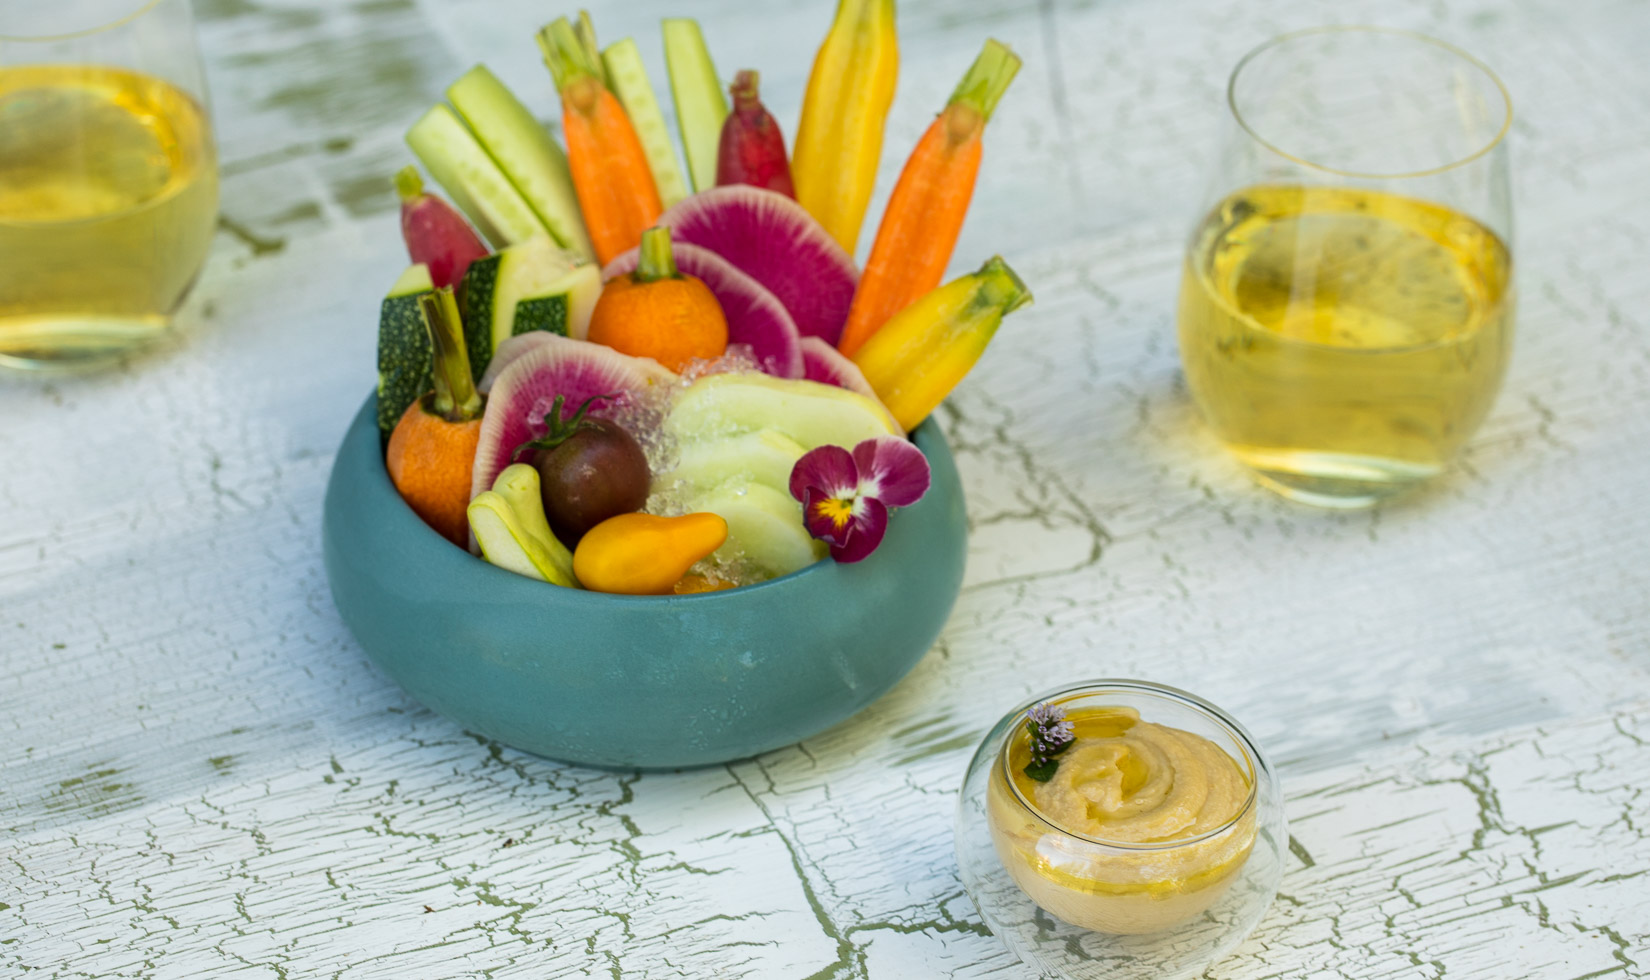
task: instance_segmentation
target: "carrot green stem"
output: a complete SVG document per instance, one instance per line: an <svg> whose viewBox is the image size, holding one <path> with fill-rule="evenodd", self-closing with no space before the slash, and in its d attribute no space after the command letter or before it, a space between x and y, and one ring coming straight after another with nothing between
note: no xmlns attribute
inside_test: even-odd
<svg viewBox="0 0 1650 980"><path fill-rule="evenodd" d="M434 392L430 410L451 422L468 421L481 413L483 403L473 381L457 302L451 287L444 287L419 297L419 308L432 343Z"/></svg>
<svg viewBox="0 0 1650 980"><path fill-rule="evenodd" d="M964 105L979 113L983 121L989 118L1021 66L1021 60L1005 45L994 39L988 39L979 55L951 96L948 105Z"/></svg>
<svg viewBox="0 0 1650 980"><path fill-rule="evenodd" d="M541 29L537 37L538 44L558 90L565 93L569 86L584 79L593 79L599 84L604 80L604 71L587 15L581 14L581 25L577 27L565 16Z"/></svg>
<svg viewBox="0 0 1650 980"><path fill-rule="evenodd" d="M648 229L642 233L637 267L634 273L635 281L644 283L665 279L677 279L681 277L674 262L669 228L658 227Z"/></svg>
<svg viewBox="0 0 1650 980"><path fill-rule="evenodd" d="M1032 301L1032 294L1024 282L1006 263L1001 255L995 255L977 271L978 287L969 305L972 309L990 308L1000 310L1002 315L1008 314Z"/></svg>
<svg viewBox="0 0 1650 980"><path fill-rule="evenodd" d="M415 166L408 165L396 173L394 177L395 186L400 197L403 202L411 202L423 194L423 182Z"/></svg>

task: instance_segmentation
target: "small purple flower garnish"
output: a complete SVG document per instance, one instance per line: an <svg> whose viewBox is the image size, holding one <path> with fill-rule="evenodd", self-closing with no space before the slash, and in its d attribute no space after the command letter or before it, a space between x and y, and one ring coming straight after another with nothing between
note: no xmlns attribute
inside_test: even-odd
<svg viewBox="0 0 1650 980"><path fill-rule="evenodd" d="M887 435L860 442L851 452L839 446L825 445L812 450L799 459L790 476L790 491L803 505L805 527L812 536L829 544L832 557L840 563L858 562L873 553L884 537L890 508L909 506L921 499L931 484L930 468L922 452L905 439Z"/></svg>
<svg viewBox="0 0 1650 980"><path fill-rule="evenodd" d="M1023 770L1027 777L1039 782L1048 782L1058 769L1059 762L1055 757L1069 748L1076 738L1071 723L1065 719L1064 708L1040 701L1027 711L1027 729L1029 733L1031 761Z"/></svg>

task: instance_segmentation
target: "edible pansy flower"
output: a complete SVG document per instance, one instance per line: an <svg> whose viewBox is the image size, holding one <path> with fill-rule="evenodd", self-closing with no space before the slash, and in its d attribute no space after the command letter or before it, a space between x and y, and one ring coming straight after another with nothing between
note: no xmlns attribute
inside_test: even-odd
<svg viewBox="0 0 1650 980"><path fill-rule="evenodd" d="M1065 719L1064 708L1040 701L1027 711L1027 728L1030 738L1030 761L1023 771L1030 778L1039 782L1047 782L1057 770L1059 763L1055 757L1070 747L1074 742L1075 734L1071 723Z"/></svg>
<svg viewBox="0 0 1650 980"><path fill-rule="evenodd" d="M797 461L790 478L790 491L803 505L805 527L812 536L828 543L833 558L840 563L858 562L874 552L884 537L890 508L914 505L929 489L932 474L924 454L907 440L890 435L863 441L852 450L828 445L811 450Z"/></svg>

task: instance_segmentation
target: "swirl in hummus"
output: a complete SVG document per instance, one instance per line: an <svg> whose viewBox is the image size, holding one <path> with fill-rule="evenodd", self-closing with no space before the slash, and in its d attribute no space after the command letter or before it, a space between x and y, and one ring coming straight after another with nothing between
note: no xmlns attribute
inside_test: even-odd
<svg viewBox="0 0 1650 980"><path fill-rule="evenodd" d="M994 771L988 791L988 817L998 855L1018 885L1042 908L1076 926L1114 934L1150 933L1169 928L1197 916L1223 894L1251 852L1255 831L1250 780L1234 758L1206 737L1142 720L1134 709L1122 707L1077 708L1068 714L1076 739L1058 758L1059 766L1048 782L1033 781L1023 771L1030 758L1029 738L1022 732L1006 744L1003 763Z"/></svg>

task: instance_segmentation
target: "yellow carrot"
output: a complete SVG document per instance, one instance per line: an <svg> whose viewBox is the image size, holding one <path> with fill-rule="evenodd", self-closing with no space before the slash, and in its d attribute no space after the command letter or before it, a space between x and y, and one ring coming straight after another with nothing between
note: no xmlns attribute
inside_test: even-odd
<svg viewBox="0 0 1650 980"><path fill-rule="evenodd" d="M838 346L849 357L892 316L940 284L966 216L981 160L983 130L994 109L1020 67L1020 59L999 42L990 39L949 100L913 150L890 197Z"/></svg>
<svg viewBox="0 0 1650 980"><path fill-rule="evenodd" d="M976 271L933 290L892 318L855 353L853 360L887 408L908 432L926 418L974 366L997 330L1004 315L1032 301L1030 290L998 255Z"/></svg>
<svg viewBox="0 0 1650 980"><path fill-rule="evenodd" d="M893 97L898 70L898 57L894 0L840 0L835 19L813 65L805 97L792 160L792 171L798 200L852 256L878 171L885 120Z"/></svg>

